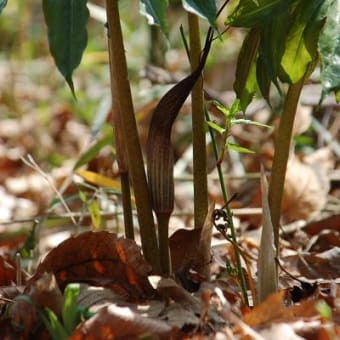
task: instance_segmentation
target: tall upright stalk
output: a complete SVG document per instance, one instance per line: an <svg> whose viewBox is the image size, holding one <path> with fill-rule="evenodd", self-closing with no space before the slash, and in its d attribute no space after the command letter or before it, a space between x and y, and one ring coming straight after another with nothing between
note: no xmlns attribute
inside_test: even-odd
<svg viewBox="0 0 340 340"><path fill-rule="evenodd" d="M123 40L119 11L118 0L106 0L106 6L108 25L108 39L111 53L110 62L110 66L112 70L113 80L117 89L117 98L112 99L118 100L119 110L121 117L123 140L127 154L127 158L131 181L134 192L141 237L143 253L147 261L151 263L155 272L159 272L160 268L158 246L150 199L147 184L143 160L135 117L129 80L128 78L127 65Z"/></svg>
<svg viewBox="0 0 340 340"><path fill-rule="evenodd" d="M274 236L277 255L279 251L279 237L280 217L283 191L287 165L288 161L292 135L293 126L298 102L304 81L304 76L301 80L294 84L290 85L285 100L284 107L284 111L281 117L277 137L275 141L275 150L271 173L271 177L270 182L268 196L272 222L274 230Z"/></svg>
<svg viewBox="0 0 340 340"><path fill-rule="evenodd" d="M129 179L129 175L127 163L125 146L123 141L122 130L121 114L119 110L117 84L115 80L115 73L112 66L110 68L111 90L112 101L113 125L115 137L117 160L118 165L121 184L122 201L124 222L125 237L132 239L134 239L134 231L131 198L130 186ZM114 65L112 58L112 48L111 44L108 45L109 51L110 65Z"/></svg>
<svg viewBox="0 0 340 340"><path fill-rule="evenodd" d="M208 209L207 171L206 150L205 127L204 111L203 80L201 76L195 84L192 90L191 98L192 100L192 119L193 141L193 166L194 188L194 224L196 228L202 227L204 223ZM201 52L200 29L198 16L189 12L188 15L189 37L190 41L190 56L191 70L194 71L199 64Z"/></svg>

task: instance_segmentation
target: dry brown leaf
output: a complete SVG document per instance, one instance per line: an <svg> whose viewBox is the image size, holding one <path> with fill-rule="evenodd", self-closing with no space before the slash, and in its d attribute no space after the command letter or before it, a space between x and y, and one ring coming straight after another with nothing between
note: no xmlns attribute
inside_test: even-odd
<svg viewBox="0 0 340 340"><path fill-rule="evenodd" d="M325 230L320 231L320 233L311 238L306 248L306 251L310 252L319 253L330 249L334 247L340 247L340 232L338 231L325 229Z"/></svg>
<svg viewBox="0 0 340 340"><path fill-rule="evenodd" d="M328 250L318 254L299 254L298 257L299 258L298 265L298 270L302 276L312 279L335 279L340 277L340 247L335 247Z"/></svg>
<svg viewBox="0 0 340 340"><path fill-rule="evenodd" d="M340 232L340 214L336 214L336 215L329 216L309 222L303 229L306 233L310 235L314 235L319 234L322 230L327 229L331 229L335 231Z"/></svg>
<svg viewBox="0 0 340 340"><path fill-rule="evenodd" d="M255 306L251 311L244 315L244 321L249 325L253 327L265 327L273 322L277 323L284 322L291 322L296 320L296 318L310 318L320 315L315 307L317 300L315 299L304 300L300 304L294 305L287 307L285 305L285 291L280 291L269 296L264 302L259 305Z"/></svg>
<svg viewBox="0 0 340 340"><path fill-rule="evenodd" d="M281 212L286 223L299 219L308 220L317 214L325 206L329 189L329 181L327 176L321 168L316 166L302 163L296 159L293 159L288 165L284 187L284 191Z"/></svg>
<svg viewBox="0 0 340 340"><path fill-rule="evenodd" d="M182 229L177 230L169 239L172 267L173 271L185 288L191 291L197 290L200 282L207 280L209 280L210 273L211 253L212 222L211 217L214 207L213 202L209 207L208 212L203 227L190 230Z"/></svg>
<svg viewBox="0 0 340 340"><path fill-rule="evenodd" d="M103 231L101 232L86 232L74 237L68 239L52 250L38 267L34 276L30 279L29 283L33 283L45 272L53 272L61 289L71 282L86 282L95 285L100 285L108 287L112 289L117 293L124 296L129 299L142 299L152 295L154 291L150 285L147 276L151 272L151 267L143 258L139 247L134 241L120 237L108 232Z"/></svg>
<svg viewBox="0 0 340 340"><path fill-rule="evenodd" d="M79 325L77 329L69 339L72 340L79 340L84 339L88 340L107 339L135 339L144 336L154 337L155 336L162 339L168 339L175 335L175 330L164 321L143 317L133 312L128 307L118 307L114 305L110 305L100 310L96 315Z"/></svg>

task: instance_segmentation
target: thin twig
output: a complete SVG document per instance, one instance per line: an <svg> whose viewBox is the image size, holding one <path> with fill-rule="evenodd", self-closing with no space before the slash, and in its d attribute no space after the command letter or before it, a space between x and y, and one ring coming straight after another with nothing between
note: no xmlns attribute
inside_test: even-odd
<svg viewBox="0 0 340 340"><path fill-rule="evenodd" d="M61 202L65 209L70 215L71 220L74 225L78 225L78 224L74 218L71 211L63 197L55 185L54 182L49 175L45 173L30 154L29 154L25 157L21 157L21 159L25 165L29 166L31 168L37 172L44 178L55 193Z"/></svg>

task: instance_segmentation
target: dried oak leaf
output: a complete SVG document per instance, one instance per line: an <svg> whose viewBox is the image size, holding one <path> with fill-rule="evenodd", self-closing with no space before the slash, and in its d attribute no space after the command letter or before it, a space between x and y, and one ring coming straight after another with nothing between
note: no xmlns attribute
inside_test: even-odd
<svg viewBox="0 0 340 340"><path fill-rule="evenodd" d="M126 307L119 307L115 305L111 305L101 309L95 316L80 324L69 340L79 340L84 339L88 340L103 339L136 339L143 336L154 338L165 339L173 338L176 331L164 321L144 317L135 313L130 309Z"/></svg>
<svg viewBox="0 0 340 340"><path fill-rule="evenodd" d="M296 317L305 318L311 318L319 315L319 314L315 306L317 299L311 299L302 301L301 303L296 305L292 305L288 307L285 306L285 291L280 291L270 295L260 304L256 306L249 312L244 315L244 320L249 326L256 327L265 327L275 322L277 323L295 321Z"/></svg>
<svg viewBox="0 0 340 340"><path fill-rule="evenodd" d="M38 267L35 274L29 281L29 284L33 282L45 272L53 272L62 291L69 282L85 282L94 285L104 286L110 288L120 295L132 300L139 299L143 299L152 295L154 291L151 286L147 278L151 270L151 266L146 262L142 256L140 248L134 241L120 237L112 233L103 231L99 232L86 232L66 240L57 247L51 250L44 260Z"/></svg>
<svg viewBox="0 0 340 340"><path fill-rule="evenodd" d="M181 282L183 287L191 291L197 290L201 282L209 279L210 274L211 254L212 222L212 218L211 218L214 208L214 203L210 204L206 218L202 228L196 228L191 230L181 229L178 230L170 237L169 242L172 267L173 271Z"/></svg>
<svg viewBox="0 0 340 340"><path fill-rule="evenodd" d="M285 267L289 266L289 272L294 272L303 277L314 280L317 279L331 280L340 278L340 247L335 247L320 253L297 253L297 254L285 257L282 259L285 263Z"/></svg>

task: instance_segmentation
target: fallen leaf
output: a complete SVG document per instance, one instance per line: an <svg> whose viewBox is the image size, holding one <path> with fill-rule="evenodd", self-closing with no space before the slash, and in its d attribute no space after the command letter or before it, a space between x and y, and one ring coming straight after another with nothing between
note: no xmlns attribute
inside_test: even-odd
<svg viewBox="0 0 340 340"><path fill-rule="evenodd" d="M144 317L135 313L130 309L126 307L120 307L113 305L102 308L95 316L80 324L69 340L79 340L84 339L88 340L105 339L136 339L140 337L155 337L163 339L170 339L175 335L176 331L164 321Z"/></svg>
<svg viewBox="0 0 340 340"><path fill-rule="evenodd" d="M100 285L111 288L117 293L124 296L128 299L142 299L153 295L153 290L147 278L151 270L151 266L146 262L142 256L140 248L134 241L120 237L105 231L99 232L86 232L66 240L57 247L51 250L50 252L38 267L35 274L28 282L33 283L45 272L53 272L62 291L66 285L71 282L86 282L95 285Z"/></svg>
<svg viewBox="0 0 340 340"><path fill-rule="evenodd" d="M214 207L214 203L210 204L206 218L202 228L196 228L191 230L183 229L179 229L170 237L169 242L172 266L173 271L184 287L190 291L198 290L200 282L208 280L210 276L211 252L212 222L211 218Z"/></svg>

